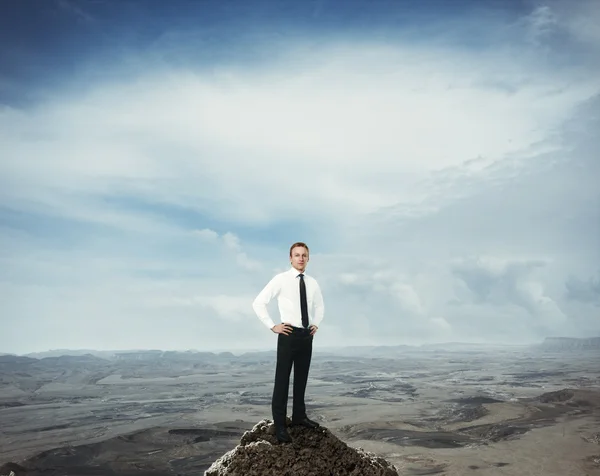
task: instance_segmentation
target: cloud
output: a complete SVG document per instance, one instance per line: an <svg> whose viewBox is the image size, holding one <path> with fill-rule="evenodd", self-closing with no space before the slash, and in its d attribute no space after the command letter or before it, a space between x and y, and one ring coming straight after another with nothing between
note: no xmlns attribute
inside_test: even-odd
<svg viewBox="0 0 600 476"><path fill-rule="evenodd" d="M193 233L201 239L205 241L216 241L219 237L218 233L213 230L209 229L203 229L201 230L194 230L194 232Z"/></svg>
<svg viewBox="0 0 600 476"><path fill-rule="evenodd" d="M556 303L545 292L544 286L540 279L532 276L536 269L544 267L545 262L528 260L527 261L503 260L487 257L483 257L475 259L464 260L455 264L452 268L452 272L464 283L469 293L456 303L459 305L466 301L480 304L487 303L497 306L517 306L522 308L535 318L536 325L552 327L552 324L566 322L566 317Z"/></svg>
<svg viewBox="0 0 600 476"><path fill-rule="evenodd" d="M534 11L534 13L544 9L543 15L549 19L549 23L554 23L557 29L565 31L579 42L597 52L600 48L600 29L598 26L600 23L600 9L596 1L592 0L583 0L576 2L570 2L550 1L546 7L540 7Z"/></svg>
<svg viewBox="0 0 600 476"><path fill-rule="evenodd" d="M599 277L595 278L590 277L587 281L570 275L565 284L566 292L566 298L570 300L580 301L586 303L591 303L600 306L600 272Z"/></svg>
<svg viewBox="0 0 600 476"><path fill-rule="evenodd" d="M559 24L557 17L553 10L547 5L542 5L535 8L526 18L530 32L532 41L536 43L538 46L542 44L546 41L548 36L556 30Z"/></svg>
<svg viewBox="0 0 600 476"><path fill-rule="evenodd" d="M57 5L62 9L75 16L77 20L84 23L88 23L94 21L94 18L88 13L81 8L80 5L77 5L73 2L65 0L58 0Z"/></svg>
<svg viewBox="0 0 600 476"><path fill-rule="evenodd" d="M515 300L521 301L521 290L517 289L533 270L544 266L543 261L507 261L492 257L482 257L476 259L462 260L453 266L452 271L466 286L476 301L483 302L489 301L496 302L509 302Z"/></svg>
<svg viewBox="0 0 600 476"><path fill-rule="evenodd" d="M479 157L494 163L543 140L575 106L598 91L594 80L581 80L567 88L573 79L564 73L548 75L545 68L527 66L531 58L509 55L489 57L438 48L352 44L335 44L307 58L292 50L289 61L304 65L304 70L289 75L276 63L257 70L242 71L234 67L207 74L153 70L131 84L103 84L78 101L65 98L41 106L33 115L5 109L0 122L7 132L5 147L10 151L1 171L19 179L19 188L11 187L4 192L4 200L33 199L47 203L52 200L74 214L68 196L132 193L139 199L182 206L239 223L265 223L304 209L309 213L325 210L329 216L343 215L349 209L367 212L402 202L415 206L435 192L426 182L429 172L448 168ZM491 77L512 85L516 92L511 94L485 82ZM301 164L305 175L291 172ZM28 167L29 160L35 160L35 171Z"/></svg>
<svg viewBox="0 0 600 476"><path fill-rule="evenodd" d="M247 270L257 270L261 268L261 263L256 260L249 258L247 254L243 251L239 237L233 233L227 232L221 236L213 230L209 229L204 229L200 230L194 230L193 234L201 238L202 240L210 242L220 241L226 249L233 253L239 266Z"/></svg>
<svg viewBox="0 0 600 476"><path fill-rule="evenodd" d="M217 295L204 297L199 300L201 303L208 306L217 312L219 316L226 320L232 320L239 321L248 316L248 303L253 300L254 296L243 296Z"/></svg>
<svg viewBox="0 0 600 476"><path fill-rule="evenodd" d="M161 51L135 58L140 67L134 76L99 76L84 89L57 91L30 108L0 108L0 224L2 228L0 290L11 318L0 322L12 341L37 322L61 322L53 336L66 346L84 342L91 346L232 346L231 325L249 332L234 345L272 345L249 304L274 272L287 268L288 245L300 238L311 246L310 272L323 284L327 313L320 336L324 343L419 343L443 340L537 341L550 333L576 335L598 332L593 283L566 276L592 276L599 258L598 127L600 65L590 54L598 45L593 4L548 3L507 24L497 17L480 17L487 33L477 49L455 31L434 39L404 36L377 40L340 32L316 40L307 35L277 42L268 58L254 65L240 60L173 65L156 59ZM15 344L14 349L47 347L45 323L30 344ZM119 338L110 339L112 328L120 328Z"/></svg>

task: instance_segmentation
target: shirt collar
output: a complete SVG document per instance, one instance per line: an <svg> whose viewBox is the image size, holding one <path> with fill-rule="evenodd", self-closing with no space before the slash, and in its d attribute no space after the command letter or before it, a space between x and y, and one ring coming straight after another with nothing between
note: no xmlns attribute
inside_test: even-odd
<svg viewBox="0 0 600 476"><path fill-rule="evenodd" d="M300 274L304 274L302 275L306 276L306 271L305 271L302 273L293 267L290 267L290 271L296 279Z"/></svg>

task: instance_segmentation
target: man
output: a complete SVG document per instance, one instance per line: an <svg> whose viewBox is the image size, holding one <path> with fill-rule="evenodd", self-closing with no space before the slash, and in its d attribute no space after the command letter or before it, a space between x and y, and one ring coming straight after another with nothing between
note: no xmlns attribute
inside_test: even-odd
<svg viewBox="0 0 600 476"><path fill-rule="evenodd" d="M253 308L260 320L273 332L278 334L277 349L277 358L274 387L272 399L272 413L278 442L292 442L286 427L286 414L291 369L294 365L293 403L292 424L316 429L319 425L307 417L305 403L305 392L311 360L313 339L324 316L324 305L320 287L314 278L304 273L309 260L309 249L305 243L297 242L290 247L290 269L274 276L253 301ZM274 297L277 297L281 323L275 324L269 314L267 306Z"/></svg>

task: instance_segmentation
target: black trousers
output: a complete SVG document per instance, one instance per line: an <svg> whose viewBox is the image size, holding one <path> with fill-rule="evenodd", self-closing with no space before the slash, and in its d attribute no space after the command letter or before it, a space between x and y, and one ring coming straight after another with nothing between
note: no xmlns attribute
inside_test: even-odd
<svg viewBox="0 0 600 476"><path fill-rule="evenodd" d="M306 416L305 393L311 360L313 338L309 329L295 328L290 335L278 334L276 373L272 401L272 412L275 425L285 426L291 368L294 367L293 398L293 408L292 419L300 419Z"/></svg>

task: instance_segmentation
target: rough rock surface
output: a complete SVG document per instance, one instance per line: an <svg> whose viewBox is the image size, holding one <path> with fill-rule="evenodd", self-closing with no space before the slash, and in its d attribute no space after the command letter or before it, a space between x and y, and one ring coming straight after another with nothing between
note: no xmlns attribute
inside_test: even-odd
<svg viewBox="0 0 600 476"><path fill-rule="evenodd" d="M26 469L17 464L13 463L8 463L0 466L0 476L16 476L17 473L23 473Z"/></svg>
<svg viewBox="0 0 600 476"><path fill-rule="evenodd" d="M288 431L293 439L292 443L279 444L274 434L274 427L271 420L262 420L253 427L253 429L244 433L238 446L225 454L211 465L203 476L285 476L289 475L300 476L398 476L399 474L395 467L384 459L358 448L351 448L331 433L327 428L309 429L302 427L289 427Z"/></svg>

